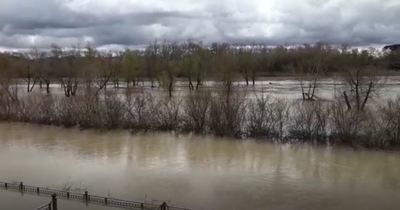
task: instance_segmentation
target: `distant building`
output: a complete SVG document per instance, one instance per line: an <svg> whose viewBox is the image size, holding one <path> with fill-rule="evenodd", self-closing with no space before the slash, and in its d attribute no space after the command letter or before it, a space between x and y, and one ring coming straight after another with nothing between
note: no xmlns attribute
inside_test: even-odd
<svg viewBox="0 0 400 210"><path fill-rule="evenodd" d="M384 46L383 50L385 51L389 50L392 51L396 51L400 50L400 44L393 44L395 45L390 45Z"/></svg>
<svg viewBox="0 0 400 210"><path fill-rule="evenodd" d="M384 46L383 51L388 52L391 54L388 57L388 62L387 64L390 69L400 70L400 44L392 44L394 45L390 45Z"/></svg>

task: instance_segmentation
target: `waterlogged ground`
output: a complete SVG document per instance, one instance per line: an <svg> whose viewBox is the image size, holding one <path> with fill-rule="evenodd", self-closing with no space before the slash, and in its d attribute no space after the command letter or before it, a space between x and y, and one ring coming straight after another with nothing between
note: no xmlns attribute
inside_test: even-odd
<svg viewBox="0 0 400 210"><path fill-rule="evenodd" d="M0 127L0 181L23 181L27 184L58 188L69 186L77 190L87 189L91 193L141 201L154 202L165 200L172 204L197 209L246 209L303 210L338 209L344 210L363 209L398 210L400 205L400 153L394 152L355 150L344 148L319 147L304 145L277 145L249 140L245 141L186 135L160 134L140 134L132 135L126 131L100 132L32 125L2 123ZM17 193L0 191L0 209L33 209L47 200L26 195L22 197ZM64 209L87 209L85 205L63 201ZM90 209L102 209L95 206L89 206Z"/></svg>

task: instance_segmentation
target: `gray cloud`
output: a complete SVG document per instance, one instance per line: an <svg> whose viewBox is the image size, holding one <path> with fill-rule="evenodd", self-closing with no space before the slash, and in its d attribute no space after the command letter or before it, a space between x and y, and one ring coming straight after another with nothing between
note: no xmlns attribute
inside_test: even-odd
<svg viewBox="0 0 400 210"><path fill-rule="evenodd" d="M221 0L217 2L213 0L149 0L145 1L133 0L2 0L0 4L0 48L27 48L34 45L40 47L47 47L54 43L64 46L69 46L79 43L91 42L98 46L130 46L146 44L156 39L161 40L181 41L189 39L198 39L207 42L219 41L236 42L261 42L269 44L297 44L321 41L336 44L345 43L353 45L370 45L400 42L400 2L396 0L250 0L243 1L237 0Z"/></svg>

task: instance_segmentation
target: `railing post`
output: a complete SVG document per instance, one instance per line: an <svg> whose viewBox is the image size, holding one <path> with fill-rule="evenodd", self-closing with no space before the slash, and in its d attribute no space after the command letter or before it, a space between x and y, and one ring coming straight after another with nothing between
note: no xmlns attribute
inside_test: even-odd
<svg viewBox="0 0 400 210"><path fill-rule="evenodd" d="M108 203L108 199L106 198L104 198L105 205L109 204Z"/></svg>
<svg viewBox="0 0 400 210"><path fill-rule="evenodd" d="M144 209L144 203L141 203L140 206L141 209Z"/></svg>
<svg viewBox="0 0 400 210"><path fill-rule="evenodd" d="M51 210L52 210L52 204L50 202L48 205L48 209Z"/></svg>
<svg viewBox="0 0 400 210"><path fill-rule="evenodd" d="M23 192L23 188L24 188L23 182L20 182L19 186L19 190L22 192Z"/></svg>
<svg viewBox="0 0 400 210"><path fill-rule="evenodd" d="M38 186L36 189L37 194L40 194L40 188Z"/></svg>
<svg viewBox="0 0 400 210"><path fill-rule="evenodd" d="M90 200L89 199L88 191L85 191L85 195L84 193L85 200L86 202Z"/></svg>
<svg viewBox="0 0 400 210"><path fill-rule="evenodd" d="M70 197L70 192L67 192L66 195L67 195L67 199L71 198Z"/></svg>
<svg viewBox="0 0 400 210"><path fill-rule="evenodd" d="M52 208L53 206L52 210L57 210L57 201L56 194L52 194Z"/></svg>
<svg viewBox="0 0 400 210"><path fill-rule="evenodd" d="M8 183L5 183L5 188L7 191L8 187Z"/></svg>
<svg viewBox="0 0 400 210"><path fill-rule="evenodd" d="M168 206L167 206L166 202L163 202L160 207L161 210L168 210Z"/></svg>

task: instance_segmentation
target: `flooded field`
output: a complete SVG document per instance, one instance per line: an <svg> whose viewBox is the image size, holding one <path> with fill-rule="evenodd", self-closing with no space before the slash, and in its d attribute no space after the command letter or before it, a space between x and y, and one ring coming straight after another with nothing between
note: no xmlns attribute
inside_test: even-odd
<svg viewBox="0 0 400 210"><path fill-rule="evenodd" d="M247 87L245 82L235 82L233 85L236 91L240 91L247 92L249 97L253 97L258 94L270 95L276 97L294 99L301 99L302 95L300 81L298 78L292 77L267 77L262 79L262 81L257 81L255 86L249 85ZM330 78L319 79L316 92L317 98L324 100L332 100L336 95L338 96L342 93L343 83L339 78ZM381 83L378 93L378 98L384 99L395 98L400 94L400 76L387 76L380 78ZM151 88L151 84L148 82L139 82L137 87L132 88L132 92L148 92L154 94L163 94L167 95L167 91L159 87ZM175 84L173 95L178 96L185 96L189 91L187 82L177 81ZM207 81L200 87L204 89L217 90L222 88L217 82ZM60 84L51 84L51 94L64 95L63 90ZM108 85L107 89L113 91L118 94L125 94L126 89L124 83L121 82L120 89L114 89L112 84ZM26 85L18 85L18 90L21 96L26 94ZM33 92L41 92L45 94L45 88L39 90L39 85L36 86ZM84 86L79 89L84 91Z"/></svg>

